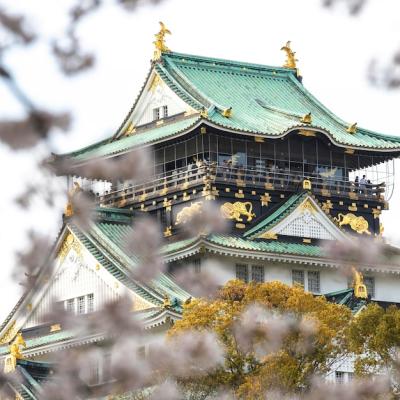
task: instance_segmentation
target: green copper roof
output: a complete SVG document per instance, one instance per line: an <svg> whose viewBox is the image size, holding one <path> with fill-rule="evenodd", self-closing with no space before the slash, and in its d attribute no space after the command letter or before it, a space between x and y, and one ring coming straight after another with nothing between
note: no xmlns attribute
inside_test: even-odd
<svg viewBox="0 0 400 400"><path fill-rule="evenodd" d="M199 121L225 129L273 138L282 136L295 129L312 129L323 133L339 146L369 150L400 151L400 137L379 134L359 127L354 135L345 131L353 121L345 122L330 111L311 94L298 79L296 70L170 52L164 53L159 61L152 66L162 79L180 98L197 111L208 110L208 118L203 118L198 115L189 117L179 116L160 126L153 125L138 127L136 133L128 137L121 135L121 129L111 138L69 154L64 155L79 163L94 158L111 156L128 151L132 148L164 140L189 130ZM312 124L301 123L301 117L308 113L312 114ZM232 114L229 118L222 115L224 110L232 107ZM125 123L136 107L137 101L126 118Z"/></svg>
<svg viewBox="0 0 400 400"><path fill-rule="evenodd" d="M294 70L182 54L174 53L165 53L155 68L175 92L179 94L178 90L194 98L206 108L210 109L209 120L217 125L234 130L270 136L280 136L295 128L314 128L324 132L339 145L373 149L400 149L400 137L381 135L365 129L359 128L355 134L350 134L346 130L350 123L342 121L317 100L299 81ZM300 122L301 117L311 112L312 116L312 124L305 124ZM232 107L232 116L228 118L223 116L220 111ZM192 107L199 109L193 101Z"/></svg>
<svg viewBox="0 0 400 400"><path fill-rule="evenodd" d="M238 236L217 234L213 234L208 237L208 240L213 243L229 248L251 251L258 251L268 253L287 254L303 256L322 257L324 256L323 248L321 246L299 243L290 243L277 240L250 240Z"/></svg>
<svg viewBox="0 0 400 400"><path fill-rule="evenodd" d="M197 121L199 121L199 115L189 117L171 121L158 126L152 126L130 136L123 137L114 141L109 140L104 140L95 144L72 153L64 155L72 158L76 162L83 162L88 159L105 157L117 154L123 153L139 145L146 145L169 137L185 131L194 126Z"/></svg>

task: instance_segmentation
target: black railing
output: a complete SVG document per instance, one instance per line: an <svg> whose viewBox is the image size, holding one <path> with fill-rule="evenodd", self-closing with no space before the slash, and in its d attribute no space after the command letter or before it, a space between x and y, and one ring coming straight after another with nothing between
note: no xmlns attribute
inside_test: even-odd
<svg viewBox="0 0 400 400"><path fill-rule="evenodd" d="M245 186L262 187L266 190L296 191L303 187L304 180L310 180L313 192L324 196L339 195L346 195L354 198L358 197L367 199L384 200L385 183L374 184L370 183L362 184L338 178L334 176L325 176L315 173L304 173L300 171L285 171L280 169L270 168L259 169L227 167L209 164L189 166L154 176L144 182L109 192L96 198L99 204L122 206L126 203L131 203L135 201L142 201L150 197L164 195L171 191L178 190L184 190L190 187L206 182L217 182Z"/></svg>

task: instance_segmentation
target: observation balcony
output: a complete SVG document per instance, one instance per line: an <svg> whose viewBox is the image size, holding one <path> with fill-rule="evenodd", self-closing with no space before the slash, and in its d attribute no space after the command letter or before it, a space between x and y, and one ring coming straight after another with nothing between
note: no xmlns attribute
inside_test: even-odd
<svg viewBox="0 0 400 400"><path fill-rule="evenodd" d="M338 179L334 176L328 177L315 173L304 173L300 171L283 171L277 168L266 168L258 169L229 167L212 164L205 164L198 166L194 164L165 173L154 176L142 183L131 184L114 191L107 191L103 194L96 196L96 203L108 207L124 207L139 201L143 201L155 197L164 196L168 193L185 190L206 183L217 183L242 187L261 188L266 191L272 191L276 190L290 192L295 192L301 189L305 179L310 180L312 185L312 192L317 195L326 196L348 197L354 199L370 200L384 202L386 185L384 182L361 185L349 180Z"/></svg>

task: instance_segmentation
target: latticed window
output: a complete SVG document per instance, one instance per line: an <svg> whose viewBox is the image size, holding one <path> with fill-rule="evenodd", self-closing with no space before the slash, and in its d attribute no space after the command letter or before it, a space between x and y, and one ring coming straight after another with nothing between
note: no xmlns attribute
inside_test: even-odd
<svg viewBox="0 0 400 400"><path fill-rule="evenodd" d="M320 272L316 271L308 271L308 291L315 293L319 293L320 291Z"/></svg>
<svg viewBox="0 0 400 400"><path fill-rule="evenodd" d="M84 314L85 312L85 296L79 296L77 300L77 314Z"/></svg>
<svg viewBox="0 0 400 400"><path fill-rule="evenodd" d="M264 268L263 266L253 265L252 268L252 280L256 282L264 282Z"/></svg>
<svg viewBox="0 0 400 400"><path fill-rule="evenodd" d="M94 294L91 294L87 295L87 313L90 313L94 312Z"/></svg>
<svg viewBox="0 0 400 400"><path fill-rule="evenodd" d="M236 264L236 278L241 280L247 283L249 282L248 271L248 266L245 264Z"/></svg>
<svg viewBox="0 0 400 400"><path fill-rule="evenodd" d="M303 286L304 288L304 282L305 284L304 277L304 271L300 270L292 270L292 281L293 285L295 284L299 284Z"/></svg>
<svg viewBox="0 0 400 400"><path fill-rule="evenodd" d="M341 371L335 371L335 379L336 383L342 384L343 382L344 384L345 374L345 373Z"/></svg>
<svg viewBox="0 0 400 400"><path fill-rule="evenodd" d="M68 299L66 302L66 307L65 307L67 312L75 313L75 299Z"/></svg>
<svg viewBox="0 0 400 400"><path fill-rule="evenodd" d="M194 259L193 262L194 272L199 273L201 272L201 259Z"/></svg>
<svg viewBox="0 0 400 400"><path fill-rule="evenodd" d="M155 121L160 119L160 108L154 108L153 111L153 120Z"/></svg>
<svg viewBox="0 0 400 400"><path fill-rule="evenodd" d="M169 106L165 105L161 108L163 108L163 118L167 118L168 116L168 107Z"/></svg>
<svg viewBox="0 0 400 400"><path fill-rule="evenodd" d="M371 296L373 299L375 296L375 278L373 277L363 277L364 283L367 289L368 296Z"/></svg>

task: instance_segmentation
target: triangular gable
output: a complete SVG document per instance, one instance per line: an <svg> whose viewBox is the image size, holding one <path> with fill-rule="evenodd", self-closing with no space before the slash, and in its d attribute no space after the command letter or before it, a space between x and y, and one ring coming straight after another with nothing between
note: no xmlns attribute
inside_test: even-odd
<svg viewBox="0 0 400 400"><path fill-rule="evenodd" d="M72 224L65 225L49 259L54 261L43 266L40 271L35 285L28 293L23 296L1 327L0 332L0 345L10 342L19 330L43 323L43 317L51 311L51 307L54 302L62 302L65 308L68 308L68 300L73 299L73 306L76 313L87 313L101 308L102 304L116 299L127 293L132 299L132 312L162 306L166 294L171 300L182 302L187 299L190 295L178 286L167 276L162 274L150 285L144 285L132 279L128 273L129 268L135 265L134 257L124 253L122 247L123 242L118 235L126 229L131 229L130 224L118 224L97 222L86 234ZM78 307L83 304L84 309L79 312Z"/></svg>
<svg viewBox="0 0 400 400"><path fill-rule="evenodd" d="M74 311L78 313L79 301L83 306L82 314L101 308L102 304L116 299L120 296L127 294L132 298L133 310L146 309L159 305L153 303L122 283L120 276L115 276L108 270L107 257L103 256L102 252L97 250L102 260L97 259L67 224L61 232L57 243L48 260L55 260L44 265L39 272L35 286L31 288L29 292L24 295L2 326L0 333L0 345L10 342L19 330L39 325L44 322L43 318L49 313L54 302L62 302L65 307L67 302L73 299ZM83 297L82 301L77 299Z"/></svg>
<svg viewBox="0 0 400 400"><path fill-rule="evenodd" d="M148 124L155 121L153 110L159 109L159 121L171 116L183 113L191 114L197 111L184 101L167 85L156 71L153 68L140 94L132 109L129 113L122 126L115 137L134 134L136 127ZM167 106L167 112L163 109Z"/></svg>
<svg viewBox="0 0 400 400"><path fill-rule="evenodd" d="M308 194L298 194L293 196L272 214L266 218L245 234L245 237L253 239L274 239L280 235L284 236L314 239L333 240L343 240L346 236L344 232L332 221L320 207L314 198Z"/></svg>

